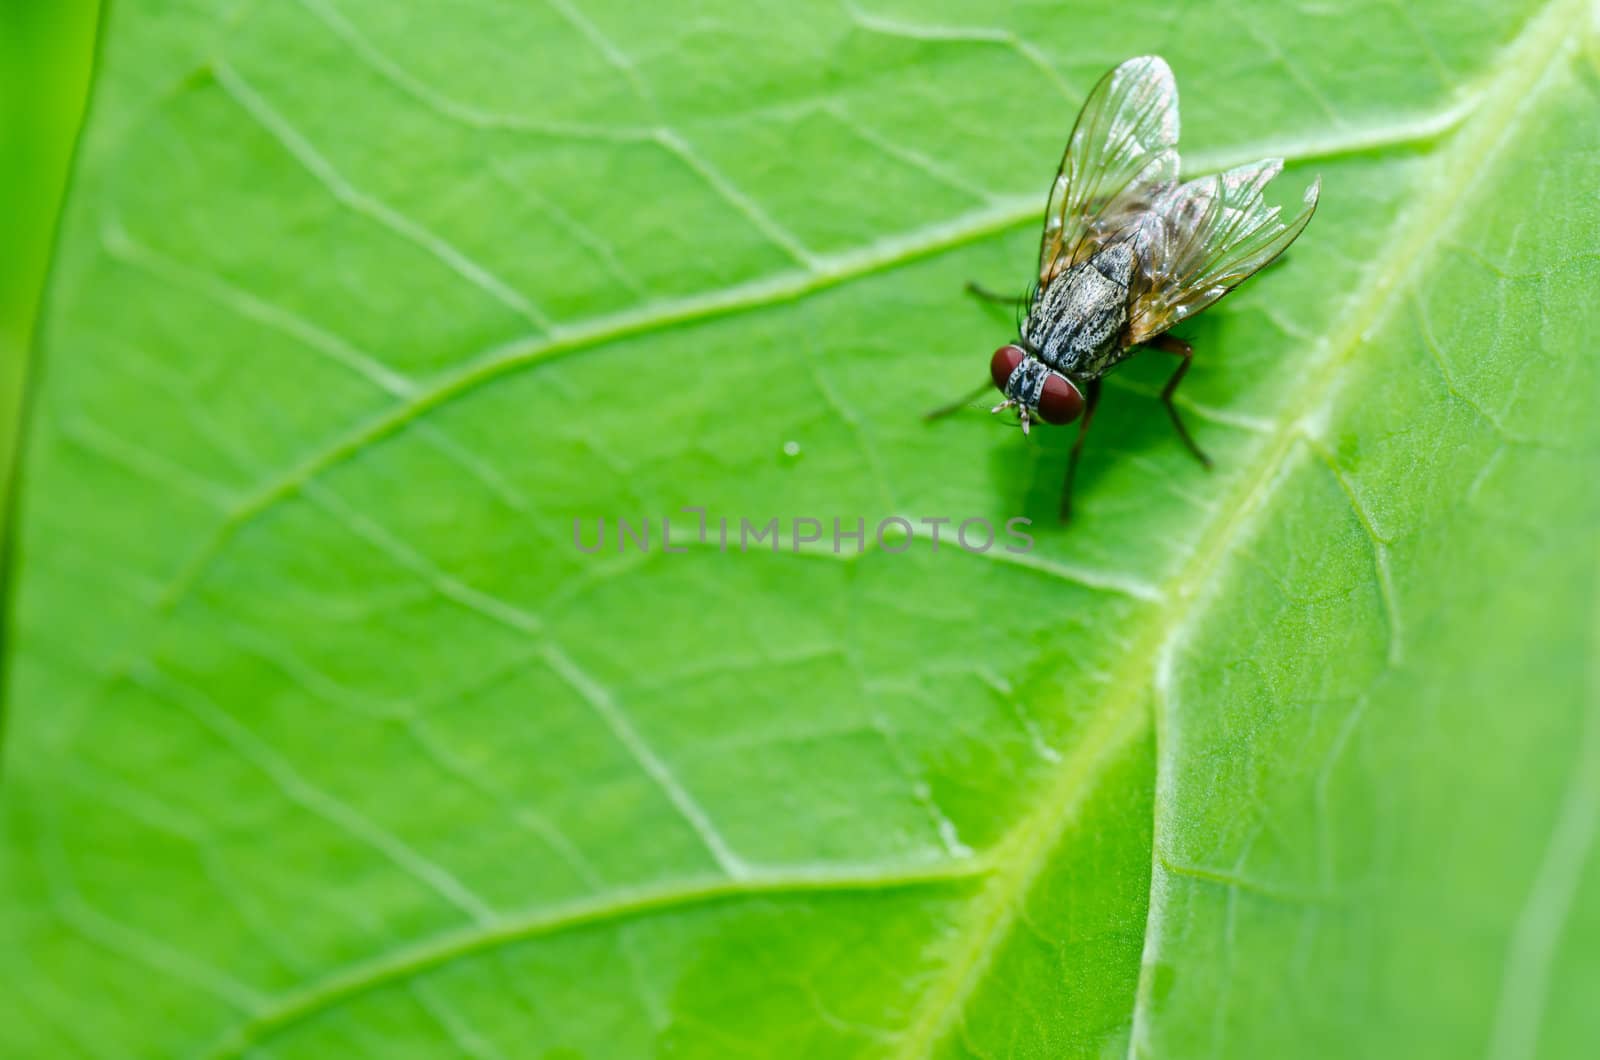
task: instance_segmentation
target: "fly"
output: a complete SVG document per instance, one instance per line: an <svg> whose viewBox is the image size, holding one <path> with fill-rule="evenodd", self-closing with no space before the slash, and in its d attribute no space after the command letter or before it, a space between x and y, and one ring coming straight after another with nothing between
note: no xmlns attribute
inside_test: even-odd
<svg viewBox="0 0 1600 1060"><path fill-rule="evenodd" d="M1262 198L1265 187L1282 169L1282 159L1267 159L1185 182L1179 180L1177 92L1171 69L1159 56L1129 59L1106 74L1091 92L1073 128L1049 196L1040 247L1037 282L1019 303L1025 310L1017 340L997 348L990 361L991 381L1004 398L991 412L1015 408L1024 434L1035 420L1054 425L1080 422L1066 474L1060 515L1067 518L1078 459L1099 399L1101 378L1140 348L1150 347L1181 358L1160 396L1181 440L1206 468L1211 462L1190 436L1172 399L1191 363L1193 348L1167 331L1212 304L1281 254L1303 231L1318 202L1320 177L1305 190L1300 211L1287 221ZM960 402L929 412L930 420L964 406ZM1010 301L972 286L974 293L991 300Z"/></svg>

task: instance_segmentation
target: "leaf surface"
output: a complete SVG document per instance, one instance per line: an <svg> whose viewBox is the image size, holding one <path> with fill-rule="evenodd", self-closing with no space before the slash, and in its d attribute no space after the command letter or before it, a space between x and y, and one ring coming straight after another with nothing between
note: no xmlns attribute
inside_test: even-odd
<svg viewBox="0 0 1600 1060"><path fill-rule="evenodd" d="M10 984L0 1052L22 1056L1579 1056L1594 1038L1600 940L1600 688L1596 629L1600 170L1595 13L1588 4L1112 5L1089 11L985 4L595 5L307 1L116 7L46 322L48 363L26 473L0 801L0 948ZM1070 430L1023 438L976 412L929 427L916 414L973 384L1010 322L958 296L963 280L1025 283L1045 187L1079 100L1104 68L1153 51L1177 71L1190 173L1283 154L1286 188L1324 177L1321 212L1284 262L1180 330L1200 351L1181 406L1217 471L1194 465L1155 400L1172 365L1148 353L1112 377L1067 529L1052 523ZM1018 555L875 536L884 517L1005 520L1031 516L1034 551ZM716 521L821 520L822 544L721 550ZM617 548L616 520L651 521L651 550ZM611 531L600 555L575 547L574 520ZM835 517L868 545L831 550Z"/></svg>

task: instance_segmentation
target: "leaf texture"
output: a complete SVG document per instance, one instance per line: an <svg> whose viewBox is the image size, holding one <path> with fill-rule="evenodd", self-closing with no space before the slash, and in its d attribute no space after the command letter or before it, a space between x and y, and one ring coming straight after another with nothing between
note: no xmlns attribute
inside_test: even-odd
<svg viewBox="0 0 1600 1060"><path fill-rule="evenodd" d="M1063 5L456 3L115 4L46 320L45 374L30 438L7 667L0 871L4 1056L943 1057L1578 1056L1595 1040L1600 957L1600 674L1596 670L1600 138L1596 15L1589 3ZM1179 330L1198 350L1180 405L1217 470L1195 467L1155 400L1171 365L1144 354L1108 380L1068 529L1052 524L1070 431L1025 440L976 412L930 427L917 414L974 382L1009 322L959 297L963 280L1025 285L1049 176L1082 95L1117 60L1163 54L1181 89L1187 176L1281 154L1293 189L1323 177L1319 215L1282 263ZM1035 520L1030 554L887 540L871 530L888 516ZM715 520L819 519L822 545L721 552ZM656 547L583 554L572 532L649 518ZM834 518L868 544L830 549Z"/></svg>

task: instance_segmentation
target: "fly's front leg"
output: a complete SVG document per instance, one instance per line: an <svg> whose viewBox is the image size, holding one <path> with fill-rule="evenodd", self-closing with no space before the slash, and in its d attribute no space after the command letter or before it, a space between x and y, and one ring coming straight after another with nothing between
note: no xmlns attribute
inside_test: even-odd
<svg viewBox="0 0 1600 1060"><path fill-rule="evenodd" d="M986 380L980 387L964 397L925 412L922 417L924 421L933 421L966 408L993 388L992 382Z"/></svg>
<svg viewBox="0 0 1600 1060"><path fill-rule="evenodd" d="M1085 404L1077 436L1071 450L1064 482L1060 511L1060 520L1064 523L1069 520L1071 512L1071 499L1077 467L1088 430L1098 404L1100 393L1100 379L1086 380L1083 389Z"/></svg>
<svg viewBox="0 0 1600 1060"><path fill-rule="evenodd" d="M1015 307L1025 305L1027 301L1026 296L1017 296L1007 295L992 291L972 281L968 281L965 286L966 291L979 299L993 303Z"/></svg>
<svg viewBox="0 0 1600 1060"><path fill-rule="evenodd" d="M1160 397L1179 435L1187 447L1206 469L1211 469L1212 461L1195 443L1181 418L1173 400L1173 395L1184 377L1192 362L1193 350L1189 343L1166 333L1147 343L1151 347L1177 356L1182 359L1178 367L1162 390Z"/></svg>

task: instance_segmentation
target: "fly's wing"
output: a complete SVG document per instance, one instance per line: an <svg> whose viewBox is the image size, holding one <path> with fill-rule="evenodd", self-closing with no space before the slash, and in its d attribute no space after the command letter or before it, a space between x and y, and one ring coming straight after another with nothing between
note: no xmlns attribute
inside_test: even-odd
<svg viewBox="0 0 1600 1060"><path fill-rule="evenodd" d="M1049 197L1040 251L1040 281L1043 288L1061 271L1088 258L1114 236L1126 230L1166 190L1176 185L1180 163L1176 149L1179 127L1176 86L1168 63L1154 55L1127 60L1104 76L1091 93L1074 126Z"/></svg>
<svg viewBox="0 0 1600 1060"><path fill-rule="evenodd" d="M1268 206L1262 196L1267 185L1282 169L1282 159L1268 159L1188 182L1164 191L1141 221L1134 239L1137 259L1145 265L1132 293L1126 341L1130 346L1154 337L1214 302L1280 255L1299 235L1311 218L1319 196L1320 177L1305 191L1300 211L1285 222L1279 206Z"/></svg>

